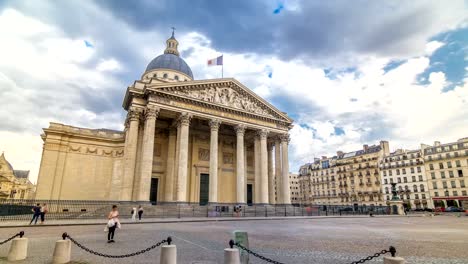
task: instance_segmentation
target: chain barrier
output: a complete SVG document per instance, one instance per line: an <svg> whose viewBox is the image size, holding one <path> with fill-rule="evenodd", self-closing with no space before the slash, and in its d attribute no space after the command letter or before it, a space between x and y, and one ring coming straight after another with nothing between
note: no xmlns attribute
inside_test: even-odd
<svg viewBox="0 0 468 264"><path fill-rule="evenodd" d="M80 248L86 251L91 254L107 258L126 258L136 256L142 254L143 254L160 246L166 242L169 246L171 243L173 238L169 237L147 248L133 253L121 255L111 255L97 252L84 246L78 242L66 233L63 233L62 238L65 240L67 238L73 243Z"/></svg>
<svg viewBox="0 0 468 264"><path fill-rule="evenodd" d="M5 240L1 242L0 241L0 245L2 245L6 243L19 236L21 239L24 235L24 231L20 231L20 232Z"/></svg>
<svg viewBox="0 0 468 264"><path fill-rule="evenodd" d="M388 253L391 253L392 257L395 257L396 251L395 247L391 246L390 246L389 250L383 250L379 252L374 254L374 255L369 256L358 261L352 262L349 264L354 264L363 263L367 261L369 261L380 256L381 255Z"/></svg>
<svg viewBox="0 0 468 264"><path fill-rule="evenodd" d="M246 248L239 243L237 242L235 243L232 239L231 241L230 239L229 244L232 249L234 245L239 248L247 252L247 253L252 255L266 262L270 263L279 264L283 264L283 263L267 258L257 253L252 251L247 248Z"/></svg>

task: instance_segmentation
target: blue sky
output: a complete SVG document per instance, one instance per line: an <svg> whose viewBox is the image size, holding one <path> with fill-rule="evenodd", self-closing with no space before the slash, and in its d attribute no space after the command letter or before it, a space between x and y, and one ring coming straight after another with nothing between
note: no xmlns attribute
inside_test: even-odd
<svg viewBox="0 0 468 264"><path fill-rule="evenodd" d="M417 148L420 143L430 143L436 140L451 141L468 136L468 87L467 83L468 61L468 5L466 1L327 1L207 1L172 0L150 1L6 1L0 2L0 116L0 148L17 169L30 169L33 179L37 176L42 146L39 134L51 121L84 127L122 129L125 113L121 106L126 87L141 76L147 64L162 51L174 25L182 56L191 67L196 79L219 78L220 70L215 67L206 68L205 61L224 53L224 76L237 79L295 119L295 127L291 130L290 167L294 171L302 164L320 156L360 149L363 144L377 144L381 140L389 140L391 148Z"/></svg>

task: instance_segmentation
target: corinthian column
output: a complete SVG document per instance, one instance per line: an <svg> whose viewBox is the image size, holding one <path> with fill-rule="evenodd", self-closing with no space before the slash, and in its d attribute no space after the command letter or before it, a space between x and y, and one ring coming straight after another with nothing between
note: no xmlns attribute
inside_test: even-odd
<svg viewBox="0 0 468 264"><path fill-rule="evenodd" d="M254 142L254 203L260 203L260 187L261 183L260 172L261 168L260 167L260 139L258 135L255 135Z"/></svg>
<svg viewBox="0 0 468 264"><path fill-rule="evenodd" d="M209 121L210 128L211 132L210 139L210 157L209 180L209 203L217 203L218 201L218 143L218 137L219 127L221 123L219 120L214 119Z"/></svg>
<svg viewBox="0 0 468 264"><path fill-rule="evenodd" d="M124 173L120 195L120 200L125 201L130 201L132 198L133 188L133 184L135 176L136 161L137 149L138 138L139 122L142 109L134 107L130 107L127 115L128 125L129 123L126 138L124 153Z"/></svg>
<svg viewBox="0 0 468 264"><path fill-rule="evenodd" d="M277 203L282 205L283 201L283 197L282 192L283 192L282 185L282 176L281 155L281 142L279 138L278 137L275 141L275 178L277 197Z"/></svg>
<svg viewBox="0 0 468 264"><path fill-rule="evenodd" d="M156 119L159 113L159 108L149 105L145 110L145 120L142 150L141 173L139 182L139 186L137 192L138 201L149 201L149 197L151 182L153 163L154 151L154 145L155 131Z"/></svg>
<svg viewBox="0 0 468 264"><path fill-rule="evenodd" d="M182 203L187 203L187 177L188 155L188 147L189 131L189 127L191 116L187 113L182 113L179 118L178 123L178 129L180 132L179 150L178 167L177 195L177 202Z"/></svg>
<svg viewBox="0 0 468 264"><path fill-rule="evenodd" d="M267 148L268 152L268 180L269 198L269 202L270 204L274 204L276 203L275 198L275 181L273 169L273 144L271 143L269 143Z"/></svg>
<svg viewBox="0 0 468 264"><path fill-rule="evenodd" d="M268 187L269 183L268 182L268 166L267 145L267 139L268 131L266 130L261 130L260 132L259 130L260 144L260 184L261 182L260 189L260 203L264 204L268 204L269 200Z"/></svg>
<svg viewBox="0 0 468 264"><path fill-rule="evenodd" d="M244 143L245 125L237 125L235 128L237 138L236 151L236 160L237 164L236 171L237 176L236 177L236 198L237 204L245 204L245 172Z"/></svg>
<svg viewBox="0 0 468 264"><path fill-rule="evenodd" d="M289 135L284 133L281 137L282 162L282 177L283 199L283 204L291 204L290 194L291 190L290 191L289 172L288 151Z"/></svg>
<svg viewBox="0 0 468 264"><path fill-rule="evenodd" d="M166 170L165 183L164 201L167 202L172 202L174 197L173 195L174 179L175 169L174 169L176 149L176 132L174 128L169 129L168 153Z"/></svg>

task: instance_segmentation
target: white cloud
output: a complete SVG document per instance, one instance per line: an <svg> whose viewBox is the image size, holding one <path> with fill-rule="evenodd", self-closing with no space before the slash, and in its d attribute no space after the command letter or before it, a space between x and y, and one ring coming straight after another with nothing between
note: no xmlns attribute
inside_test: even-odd
<svg viewBox="0 0 468 264"><path fill-rule="evenodd" d="M425 51L428 56L432 55L436 50L445 45L445 43L437 41L431 41L426 44L426 46Z"/></svg>
<svg viewBox="0 0 468 264"><path fill-rule="evenodd" d="M96 69L99 71L117 71L121 70L122 66L121 65L116 59L112 58L111 59L101 60L99 64L97 65Z"/></svg>

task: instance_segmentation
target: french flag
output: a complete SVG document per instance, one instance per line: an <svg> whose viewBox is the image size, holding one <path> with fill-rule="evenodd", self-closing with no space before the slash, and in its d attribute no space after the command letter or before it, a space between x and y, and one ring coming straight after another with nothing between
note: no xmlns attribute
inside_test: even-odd
<svg viewBox="0 0 468 264"><path fill-rule="evenodd" d="M207 61L207 65L210 66L223 65L223 55L222 55L218 57Z"/></svg>

